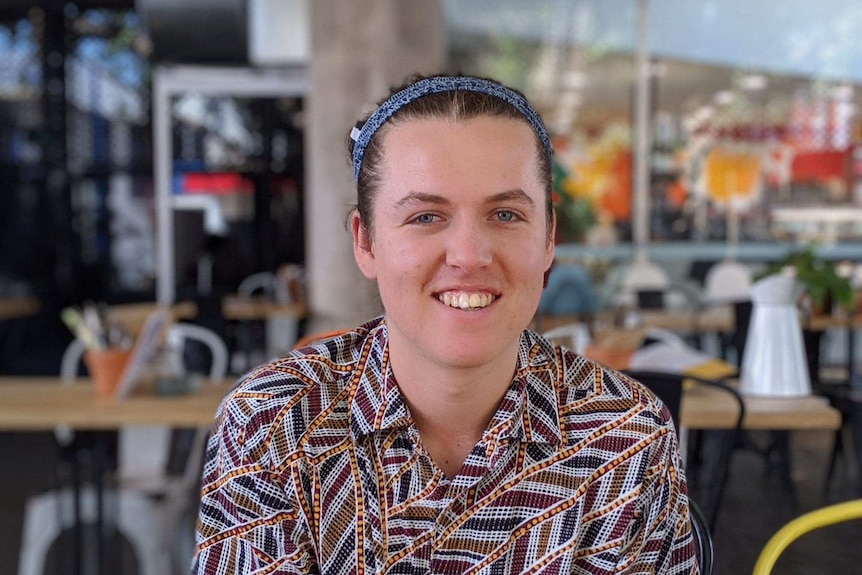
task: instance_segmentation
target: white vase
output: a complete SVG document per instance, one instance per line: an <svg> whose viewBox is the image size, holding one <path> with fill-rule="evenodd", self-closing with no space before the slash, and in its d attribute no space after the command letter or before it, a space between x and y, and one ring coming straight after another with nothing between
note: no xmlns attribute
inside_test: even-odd
<svg viewBox="0 0 862 575"><path fill-rule="evenodd" d="M771 275L753 284L751 290L753 308L746 343L740 379L740 392L751 395L789 397L810 395L811 387L803 339L796 302L803 288L794 278L782 275Z"/></svg>

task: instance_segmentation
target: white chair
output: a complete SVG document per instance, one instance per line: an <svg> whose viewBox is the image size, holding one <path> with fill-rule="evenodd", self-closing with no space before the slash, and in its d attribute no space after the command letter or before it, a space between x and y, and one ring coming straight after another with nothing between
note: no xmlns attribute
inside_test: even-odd
<svg viewBox="0 0 862 575"><path fill-rule="evenodd" d="M250 326L241 323L239 327L240 350L235 353L231 363L233 373L241 373L257 364L274 359L290 351L298 339L299 331L299 319L291 314L270 313L265 320L265 349L262 356L259 351L252 348ZM296 275L295 266L287 266L277 273L266 271L253 274L245 278L238 286L237 293L240 297L250 298L260 292L268 299L280 304L293 303L293 298L287 285Z"/></svg>
<svg viewBox="0 0 862 575"><path fill-rule="evenodd" d="M704 283L703 303L707 305L728 304L751 299L752 274L749 267L734 261L727 260L718 263L710 268L705 276Z"/></svg>
<svg viewBox="0 0 862 575"><path fill-rule="evenodd" d="M191 447L182 475L168 475L167 466L171 443L171 428L160 426L129 426L119 430L116 510L118 530L129 540L136 555L140 575L165 575L174 572L186 572L191 561L194 548L194 529L179 530L183 518L193 511L208 428L194 430ZM52 544L63 530L72 526L74 519L71 512L74 494L69 487L29 497L26 505L18 575L42 575L47 554ZM204 343L211 355L210 381L217 382L225 379L228 359L227 347L218 335L208 329L195 325L178 323L170 325L166 334L166 343L180 350L187 340ZM85 347L76 340L65 351L61 366L63 380L70 383L75 377ZM87 485L81 493L81 517L85 524L95 521L97 504L95 488ZM57 436L61 442L69 439L71 433L67 431Z"/></svg>
<svg viewBox="0 0 862 575"><path fill-rule="evenodd" d="M243 279L240 283L237 290L238 295L242 297L250 297L260 290L269 298L275 299L276 288L275 287L277 279L276 274L272 272L266 271L253 274Z"/></svg>
<svg viewBox="0 0 862 575"><path fill-rule="evenodd" d="M545 338L555 342L559 342L578 354L583 355L585 349L590 344L592 340L589 329L586 323L576 322L561 325L546 331L542 334Z"/></svg>
<svg viewBox="0 0 862 575"><path fill-rule="evenodd" d="M655 308L683 311L694 311L700 307L700 292L692 283L672 280L670 275L663 267L644 259L636 259L629 263L618 265L612 269L604 282L603 305L607 307L632 310ZM649 299L657 300L646 304Z"/></svg>
<svg viewBox="0 0 862 575"><path fill-rule="evenodd" d="M637 292L647 290L665 291L670 285L670 279L666 271L656 264L644 259L636 259L628 263L617 265L611 270L606 279L603 298L605 306L635 308L637 301Z"/></svg>

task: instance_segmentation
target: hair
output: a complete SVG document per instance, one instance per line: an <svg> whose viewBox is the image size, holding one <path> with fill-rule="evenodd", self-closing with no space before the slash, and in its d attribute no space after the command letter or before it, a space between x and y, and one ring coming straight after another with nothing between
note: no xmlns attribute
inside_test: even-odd
<svg viewBox="0 0 862 575"><path fill-rule="evenodd" d="M538 161L538 175L545 190L546 202L546 221L549 234L554 216L552 178L552 158L548 146L530 120L512 104L492 94L460 89L453 89L420 96L405 103L384 123L370 139L364 151L356 179L357 183L357 202L353 209L357 210L363 225L372 233L374 219L373 202L380 179L383 150L381 139L388 127L412 120L442 119L455 122L464 121L480 117L506 118L521 122L531 127ZM412 76L402 85L392 89L390 95L376 103L379 108L393 95L422 80L433 78L450 78L448 75L425 76L417 74ZM353 157L355 141L348 134L347 143L349 155ZM365 124L376 110L372 110L357 124L358 128ZM519 91L505 87L526 100ZM496 81L484 78L478 79L500 85Z"/></svg>

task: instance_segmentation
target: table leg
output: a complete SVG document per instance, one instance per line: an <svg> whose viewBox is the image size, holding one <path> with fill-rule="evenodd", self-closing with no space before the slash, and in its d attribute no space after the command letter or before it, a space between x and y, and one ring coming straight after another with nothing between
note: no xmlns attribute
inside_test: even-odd
<svg viewBox="0 0 862 575"><path fill-rule="evenodd" d="M71 471L73 495L74 520L73 533L74 544L73 547L73 558L75 573L77 575L83 575L83 557L84 541L83 522L81 504L81 451L81 447L77 447L72 450L71 458Z"/></svg>
<svg viewBox="0 0 862 575"><path fill-rule="evenodd" d="M848 358L847 362L848 376L848 381L850 388L850 401L851 407L850 420L852 449L856 459L859 477L859 491L862 492L862 377L856 373L855 356L855 329L851 322L848 328Z"/></svg>
<svg viewBox="0 0 862 575"><path fill-rule="evenodd" d="M771 432L771 440L772 444L771 449L777 453L779 478L786 493L790 499L794 509L798 508L798 500L795 485L792 478L792 458L790 438L790 432L777 430Z"/></svg>
<svg viewBox="0 0 862 575"><path fill-rule="evenodd" d="M851 323L848 328L848 358L847 362L848 374L848 381L852 389L858 392L862 393L862 377L857 377L855 370L855 329Z"/></svg>
<svg viewBox="0 0 862 575"><path fill-rule="evenodd" d="M96 572L100 575L105 575L104 562L105 556L104 541L105 537L104 528L104 484L103 479L105 471L106 448L105 439L102 433L97 433L94 446L94 475L93 480L96 499L96 522L95 526L96 540Z"/></svg>

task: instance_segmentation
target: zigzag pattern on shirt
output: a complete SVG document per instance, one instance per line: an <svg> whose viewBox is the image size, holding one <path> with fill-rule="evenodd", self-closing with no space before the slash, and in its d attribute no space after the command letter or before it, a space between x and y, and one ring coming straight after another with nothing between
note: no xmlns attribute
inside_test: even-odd
<svg viewBox="0 0 862 575"><path fill-rule="evenodd" d="M197 571L209 575L253 572L346 574L351 573L410 574L418 572L496 574L501 573L613 573L624 567L634 572L696 573L682 475L670 419L655 398L640 387L571 353L553 349L546 341L528 332L522 337L517 373L481 441L472 450L458 475L447 479L426 452L388 365L385 323L377 321L277 361L254 372L231 393L220 408L217 429L209 443L204 471Z"/></svg>

